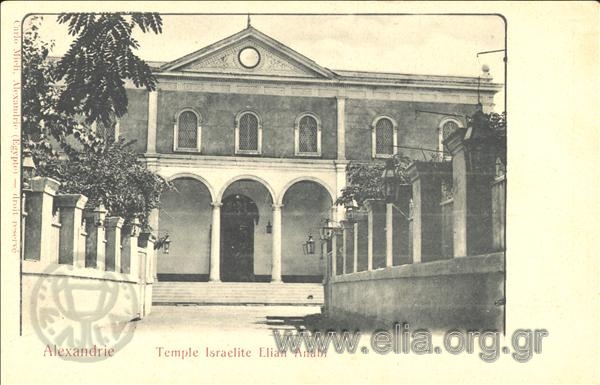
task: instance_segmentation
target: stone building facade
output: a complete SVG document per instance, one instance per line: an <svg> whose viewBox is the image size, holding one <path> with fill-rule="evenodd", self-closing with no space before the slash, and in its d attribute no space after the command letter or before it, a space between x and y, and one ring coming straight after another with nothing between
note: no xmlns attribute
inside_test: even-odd
<svg viewBox="0 0 600 385"><path fill-rule="evenodd" d="M302 245L310 234L316 238L323 219L343 220L343 209L332 204L346 184L346 167L349 161L381 161L399 152L422 161L424 149L441 150L442 139L454 128L465 125L465 117L474 111L479 100L488 109L493 108L493 97L500 87L485 73L479 77L435 76L333 70L327 69L250 26L242 31L169 63L151 63L159 86L152 93L132 87L128 90L129 112L118 123L119 135L132 139L150 168L174 183L176 190L166 193L153 223L160 233L168 233L172 242L170 253L158 256L158 275L160 280L305 282L322 280L324 263L319 253L304 255Z"/></svg>

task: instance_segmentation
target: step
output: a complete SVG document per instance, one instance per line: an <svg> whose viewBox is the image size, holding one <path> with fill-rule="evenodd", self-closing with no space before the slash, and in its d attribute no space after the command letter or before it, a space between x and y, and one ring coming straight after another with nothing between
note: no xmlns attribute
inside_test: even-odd
<svg viewBox="0 0 600 385"><path fill-rule="evenodd" d="M261 304L322 305L324 300L323 285L314 283L285 283L281 284L261 283L248 283L226 282L222 283L206 282L156 282L153 286L153 304Z"/></svg>

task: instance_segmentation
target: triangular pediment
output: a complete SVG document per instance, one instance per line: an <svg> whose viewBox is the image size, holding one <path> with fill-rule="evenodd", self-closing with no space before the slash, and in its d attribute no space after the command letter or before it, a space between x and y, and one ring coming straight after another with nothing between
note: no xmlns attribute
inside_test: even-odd
<svg viewBox="0 0 600 385"><path fill-rule="evenodd" d="M165 64L160 67L161 72L182 72L243 75L320 78L330 78L334 76L332 72L252 27L250 27L238 33L202 49L171 62Z"/></svg>

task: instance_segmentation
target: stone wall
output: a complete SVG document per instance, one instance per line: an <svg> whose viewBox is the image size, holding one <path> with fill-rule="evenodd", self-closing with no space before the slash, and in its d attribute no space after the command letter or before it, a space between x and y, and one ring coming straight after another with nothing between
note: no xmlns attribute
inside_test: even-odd
<svg viewBox="0 0 600 385"><path fill-rule="evenodd" d="M173 153L174 118L176 114L184 108L193 108L202 115L202 154L232 156L235 152L234 126L236 113L247 109L255 111L262 117L263 137L262 157L294 158L294 126L296 118L302 113L311 112L320 118L322 125L322 159L335 159L337 155L337 115L336 98L211 93L207 92L173 91L159 90L158 95L158 114L156 148L158 153ZM346 158L350 160L372 160L372 123L375 118L382 115L390 116L398 125L398 145L418 148L437 149L439 144L438 127L444 116L426 113L418 113L415 120L415 110L468 115L474 111L474 106L469 104L418 102L358 99L350 98L346 100L345 117L345 144ZM140 152L146 152L148 109L148 93L143 90L127 90L129 101L129 112L121 119L120 132L125 138L136 140L136 149ZM423 151L412 149L398 149L403 153L415 159L423 160ZM427 151L426 156L433 154Z"/></svg>
<svg viewBox="0 0 600 385"><path fill-rule="evenodd" d="M328 314L336 319L338 325L350 329L357 327L389 328L395 323L409 322L413 331L419 328L437 329L468 328L502 330L503 308L497 301L503 299L504 265L504 257L502 253L488 255L468 257L444 261L398 266L392 268L361 272L350 275L332 277L331 282L331 297L329 301Z"/></svg>

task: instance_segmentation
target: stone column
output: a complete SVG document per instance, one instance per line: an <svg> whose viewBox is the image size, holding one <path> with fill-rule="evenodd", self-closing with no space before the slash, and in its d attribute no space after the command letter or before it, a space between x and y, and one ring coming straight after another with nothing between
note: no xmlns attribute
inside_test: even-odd
<svg viewBox="0 0 600 385"><path fill-rule="evenodd" d="M140 268L139 263L144 261L138 261L138 238L140 231L140 223L136 218L130 228L127 234L124 235L122 239L122 249L121 268L121 272L127 274L132 274L135 278L140 276L139 272Z"/></svg>
<svg viewBox="0 0 600 385"><path fill-rule="evenodd" d="M282 227L281 212L283 205L274 204L272 207L272 258L271 279L271 283L282 283L282 266L281 262L282 256L281 252L282 248L281 242L282 232Z"/></svg>
<svg viewBox="0 0 600 385"><path fill-rule="evenodd" d="M24 258L27 260L36 260L48 263L54 263L59 262L47 260L44 256L51 255L50 247L57 246L52 244L53 200L61 183L53 179L44 177L37 177L31 179L30 183L31 191L26 192L26 203L28 215L26 221L24 244Z"/></svg>
<svg viewBox="0 0 600 385"><path fill-rule="evenodd" d="M413 224L412 235L413 263L417 263L430 261L442 258L441 247L441 209L439 204L441 199L441 188L442 178L451 172L451 167L449 163L434 162L414 162L408 167L407 172L412 184L413 214L412 212Z"/></svg>
<svg viewBox="0 0 600 385"><path fill-rule="evenodd" d="M106 239L105 270L107 271L120 272L121 264L121 229L125 220L120 217L109 217L105 219Z"/></svg>
<svg viewBox="0 0 600 385"><path fill-rule="evenodd" d="M55 204L60 210L60 220L61 226L59 236L59 263L73 265L77 267L85 267L85 249L80 249L80 241L82 230L82 218L83 210L87 202L88 198L79 194L60 194L55 197Z"/></svg>
<svg viewBox="0 0 600 385"><path fill-rule="evenodd" d="M105 261L106 241L104 224L107 211L102 204L93 210L88 210L84 211L84 217L86 221L86 225L87 239L86 237L85 267L91 267L103 270L105 269Z"/></svg>
<svg viewBox="0 0 600 385"><path fill-rule="evenodd" d="M493 137L479 136L477 135L490 135L481 127L471 127L465 132L458 130L448 137L445 143L452 155L453 185L453 231L454 257L483 254L492 251L492 220L491 191L490 184L494 179L496 150Z"/></svg>
<svg viewBox="0 0 600 385"><path fill-rule="evenodd" d="M345 111L346 97L338 96L336 97L337 103L337 160L346 160L345 151Z"/></svg>
<svg viewBox="0 0 600 385"><path fill-rule="evenodd" d="M357 222L353 224L354 231L353 229L353 271L355 274L358 270L358 266L357 268L358 262L358 222Z"/></svg>
<svg viewBox="0 0 600 385"><path fill-rule="evenodd" d="M147 141L147 146L146 153L151 154L155 154L156 152L157 120L158 106L157 107L158 94L158 90L154 91L150 91L148 95L148 108Z"/></svg>
<svg viewBox="0 0 600 385"><path fill-rule="evenodd" d="M212 202L212 216L211 239L210 267L209 278L209 282L220 282L220 218L220 209L223 203L219 202Z"/></svg>
<svg viewBox="0 0 600 385"><path fill-rule="evenodd" d="M393 264L393 245L394 237L393 230L394 232L393 221L393 209L394 211L393 203L387 203L386 206L386 267L391 267Z"/></svg>

